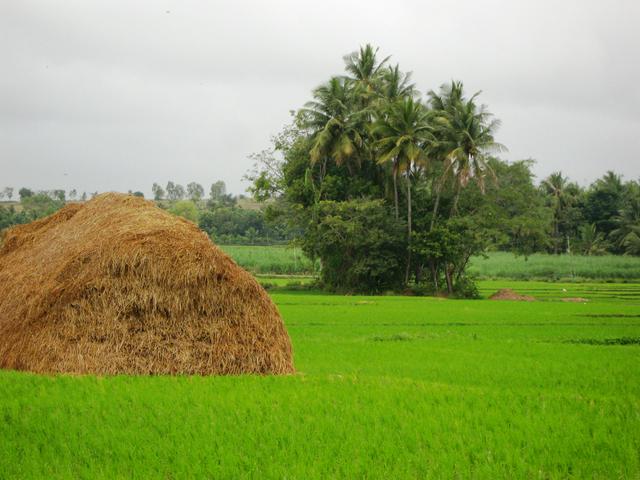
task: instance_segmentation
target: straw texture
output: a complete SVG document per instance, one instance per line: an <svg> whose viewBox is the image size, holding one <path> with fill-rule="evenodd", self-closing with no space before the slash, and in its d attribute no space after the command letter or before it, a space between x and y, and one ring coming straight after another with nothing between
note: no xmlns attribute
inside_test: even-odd
<svg viewBox="0 0 640 480"><path fill-rule="evenodd" d="M194 224L165 212L150 202L131 196L109 193L98 196L85 204L70 204L52 216L5 231L0 250L0 367L41 373L110 374L285 374L293 372L291 343L277 309L261 286L216 246Z"/></svg>

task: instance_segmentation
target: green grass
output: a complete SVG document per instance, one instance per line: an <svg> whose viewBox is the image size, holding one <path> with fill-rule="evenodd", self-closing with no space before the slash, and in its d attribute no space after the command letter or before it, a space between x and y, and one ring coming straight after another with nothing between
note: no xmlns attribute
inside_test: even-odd
<svg viewBox="0 0 640 480"><path fill-rule="evenodd" d="M507 252L492 252L487 258L477 257L472 260L469 270L470 273L480 278L493 279L505 278L523 280L558 280L573 281L596 280L640 280L640 257L610 256L593 257L576 255L559 255L535 254L528 257L517 257ZM308 275L315 272L311 261L304 256L300 249L283 246L224 246L220 246L243 267L256 274L290 274Z"/></svg>
<svg viewBox="0 0 640 480"><path fill-rule="evenodd" d="M256 274L296 274L307 275L314 273L314 267L311 261L305 256L300 248L287 246L246 246L222 245L221 248L235 260L240 265L244 268Z"/></svg>
<svg viewBox="0 0 640 480"><path fill-rule="evenodd" d="M609 303L624 303L632 302L640 305L640 284L622 283L600 283L590 282L586 283L572 282L516 281L512 280L482 280L477 283L480 295L486 298L500 289L509 288L521 294L530 295L541 301L552 300L559 300L563 298L585 298L591 301L603 301Z"/></svg>
<svg viewBox="0 0 640 480"><path fill-rule="evenodd" d="M640 478L640 346L634 341L640 338L640 284L547 284L540 282L510 282L518 289L543 299L533 303L449 300L424 297L351 297L277 291L272 295L283 315L294 346L297 375L282 377L106 377L41 376L14 372L0 372L0 478L488 478ZM591 299L586 305L558 302L560 296L579 296ZM481 282L483 294L501 287L506 282Z"/></svg>
<svg viewBox="0 0 640 480"><path fill-rule="evenodd" d="M601 256L559 255L535 254L528 257L516 257L512 254L504 252L495 252L490 254L487 259L481 258L474 258L469 269L469 273L486 278L536 279L553 280L636 280L640 280L640 257L616 256L611 255Z"/></svg>

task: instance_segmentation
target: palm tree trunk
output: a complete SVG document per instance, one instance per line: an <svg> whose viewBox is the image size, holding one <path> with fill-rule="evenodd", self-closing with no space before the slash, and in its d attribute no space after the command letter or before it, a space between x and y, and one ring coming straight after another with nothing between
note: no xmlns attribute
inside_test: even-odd
<svg viewBox="0 0 640 480"><path fill-rule="evenodd" d="M438 182L436 186L436 197L433 210L432 217L430 225L430 230L428 231L432 231L435 225L437 214L438 212L442 186L440 182Z"/></svg>
<svg viewBox="0 0 640 480"><path fill-rule="evenodd" d="M397 167L394 163L392 175L393 179L394 197L395 217L397 221L399 218L399 201L398 197L397 178Z"/></svg>
<svg viewBox="0 0 640 480"><path fill-rule="evenodd" d="M461 191L461 185L459 181L457 181L456 184L456 189L450 214L450 218L451 218L456 215L457 211L458 203Z"/></svg>
<svg viewBox="0 0 640 480"><path fill-rule="evenodd" d="M408 229L407 248L407 262L405 276L405 284L408 285L409 279L410 268L411 258L411 244L412 222L411 190L410 170L411 169L407 168L407 225Z"/></svg>

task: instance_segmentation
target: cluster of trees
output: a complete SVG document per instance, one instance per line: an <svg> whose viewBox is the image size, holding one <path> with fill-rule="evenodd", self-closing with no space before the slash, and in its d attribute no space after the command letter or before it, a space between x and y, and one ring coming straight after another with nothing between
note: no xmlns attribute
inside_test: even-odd
<svg viewBox="0 0 640 480"><path fill-rule="evenodd" d="M155 202L160 202L164 200L173 201L179 201L188 199L196 203L202 201L205 197L205 192L204 188L200 183L194 182L187 184L186 189L180 184L169 181L164 189L159 183L153 183L152 190ZM209 191L209 200L216 203L234 204L234 196L227 193L226 185L224 181L217 181L212 184Z"/></svg>
<svg viewBox="0 0 640 480"><path fill-rule="evenodd" d="M244 196L237 197L227 192L225 181L216 181L210 186L209 197L205 200L205 191L203 186L195 181L190 183L185 187L170 180L164 188L157 183L153 183L152 190L154 199L160 207L166 209L176 215L181 216L199 225L217 244L247 244L251 245L264 244L286 243L291 238L291 234L286 225L276 220L268 221L262 209L243 208L238 204L238 200L244 200Z"/></svg>
<svg viewBox="0 0 640 480"><path fill-rule="evenodd" d="M321 259L323 284L336 290L373 291L419 287L461 295L474 295L474 286L465 274L469 259L491 248L526 254L537 251L583 251L593 254L605 251L635 253L633 235L639 234L632 198L638 199L638 185L634 181L624 184L613 174L615 188L606 178L584 191L560 175L553 175L539 186L534 184L530 161L507 163L494 156L505 148L493 138L500 122L479 101L479 93L466 95L462 82L452 82L421 96L409 74L379 56L376 49L368 45L345 57L346 74L334 76L313 91L313 99L295 113L293 122L273 139L273 149L255 155L255 168L248 174L255 199L271 200L268 209L270 218L283 218L302 232L300 241L308 256Z"/></svg>
<svg viewBox="0 0 640 480"><path fill-rule="evenodd" d="M191 200L180 200L167 204L160 204L161 207L176 215L183 217L195 223L213 239L217 244L256 245L264 245L285 243L291 239L291 234L286 223L275 221L267 221L264 212L260 210L239 207L236 198L219 201L211 200L197 203Z"/></svg>
<svg viewBox="0 0 640 480"><path fill-rule="evenodd" d="M23 187L18 190L18 197L16 200L24 201L26 199L37 195L49 197L53 200L57 200L62 202L71 201L85 201L98 195L98 192L94 192L87 194L87 192L79 193L77 189L72 189L67 192L63 189L45 190L35 191L27 187ZM4 200L10 202L14 200L14 195L15 189L12 187L5 187L0 193L0 200ZM135 192L129 191L130 194L141 196L144 196L142 192Z"/></svg>
<svg viewBox="0 0 640 480"><path fill-rule="evenodd" d="M61 208L65 204L64 191L60 190L56 190L47 192L40 192L36 193L23 187L19 192L20 198L20 204L18 209L13 204L6 207L0 208L0 230L9 227L13 225L27 223L37 219L51 214Z"/></svg>
<svg viewBox="0 0 640 480"><path fill-rule="evenodd" d="M552 214L549 244L549 250L555 253L572 253L576 252L588 255L597 255L606 253L636 255L640 255L640 184L635 181L623 182L621 177L610 171L586 189L572 182L560 172L553 173L541 183L540 190L545 197Z"/></svg>
<svg viewBox="0 0 640 480"><path fill-rule="evenodd" d="M190 183L185 190L181 185L169 181L165 190L157 184L153 185L154 196L159 206L177 215L187 218L200 226L216 242L222 244L268 244L285 243L292 238L292 233L286 223L266 218L262 209L243 208L237 203L245 197L236 197L228 193L224 181L217 181L211 185L209 198L205 200L203 187L194 182ZM35 192L23 187L19 192L19 204L11 204L0 208L0 230L18 224L26 223L51 214L58 210L68 201L75 201L78 197L73 189L68 195L64 190L56 190ZM13 188L6 188L2 197L11 200L13 196ZM142 197L144 193L128 191L130 194ZM86 192L79 199L83 201L87 199ZM89 194L95 197L97 192Z"/></svg>

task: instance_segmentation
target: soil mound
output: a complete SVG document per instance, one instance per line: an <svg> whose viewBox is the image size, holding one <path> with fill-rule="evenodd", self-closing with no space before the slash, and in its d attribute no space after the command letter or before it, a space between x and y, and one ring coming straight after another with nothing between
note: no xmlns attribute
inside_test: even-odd
<svg viewBox="0 0 640 480"><path fill-rule="evenodd" d="M264 290L251 275L240 268L192 223L169 214L147 201L132 196L110 193L101 195L84 204L70 204L52 216L7 230L0 251L0 367L44 373L63 372L81 374L284 374L293 372L291 344L278 311Z"/></svg>
<svg viewBox="0 0 640 480"><path fill-rule="evenodd" d="M493 294L488 298L491 300L500 300L523 301L537 301L534 297L526 295L521 295L511 289L502 289Z"/></svg>
<svg viewBox="0 0 640 480"><path fill-rule="evenodd" d="M589 301L588 299L580 297L564 297L566 298L561 298L561 301L565 302L576 303L585 303Z"/></svg>

